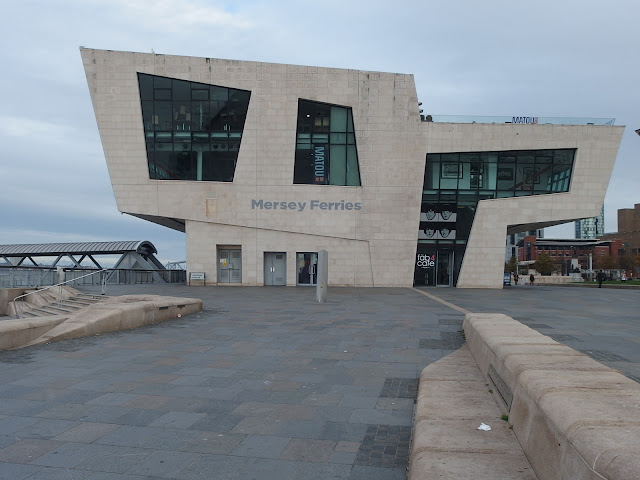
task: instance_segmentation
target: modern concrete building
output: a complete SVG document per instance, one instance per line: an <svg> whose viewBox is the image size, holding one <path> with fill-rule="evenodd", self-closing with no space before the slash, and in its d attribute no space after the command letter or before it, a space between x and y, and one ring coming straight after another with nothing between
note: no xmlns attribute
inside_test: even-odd
<svg viewBox="0 0 640 480"><path fill-rule="evenodd" d="M205 284L276 285L314 285L318 250L329 251L329 285L378 286L442 285L463 287L502 288L505 235L597 215L602 204L623 131L609 119L573 120L515 116L460 119L421 115L413 75L179 56L80 49L118 209L123 212L187 233L187 271L205 274Z"/></svg>

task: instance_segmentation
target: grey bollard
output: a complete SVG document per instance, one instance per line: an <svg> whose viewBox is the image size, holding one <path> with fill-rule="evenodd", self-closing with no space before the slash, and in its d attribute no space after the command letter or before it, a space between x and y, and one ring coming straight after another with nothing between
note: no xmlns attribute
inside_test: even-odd
<svg viewBox="0 0 640 480"><path fill-rule="evenodd" d="M322 250L318 252L317 272L316 285L316 297L319 303L325 303L327 296L328 272L328 251Z"/></svg>

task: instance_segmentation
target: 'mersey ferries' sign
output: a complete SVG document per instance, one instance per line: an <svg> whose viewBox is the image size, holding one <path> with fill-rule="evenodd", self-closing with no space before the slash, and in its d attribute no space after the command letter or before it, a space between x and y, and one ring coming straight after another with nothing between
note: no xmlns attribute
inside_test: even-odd
<svg viewBox="0 0 640 480"><path fill-rule="evenodd" d="M346 202L342 200L334 202L326 202L317 200L313 200L301 202L292 201L288 202L284 201L266 201L262 199L251 199L251 206L252 210L282 210L302 212L307 210L343 211L356 210L361 210L362 206L361 202Z"/></svg>

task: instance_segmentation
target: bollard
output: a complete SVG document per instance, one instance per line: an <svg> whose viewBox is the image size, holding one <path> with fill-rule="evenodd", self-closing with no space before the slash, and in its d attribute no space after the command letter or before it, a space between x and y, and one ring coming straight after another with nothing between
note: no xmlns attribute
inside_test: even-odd
<svg viewBox="0 0 640 480"><path fill-rule="evenodd" d="M319 303L325 303L327 296L328 272L328 253L325 249L318 252L317 272L316 283L316 297Z"/></svg>

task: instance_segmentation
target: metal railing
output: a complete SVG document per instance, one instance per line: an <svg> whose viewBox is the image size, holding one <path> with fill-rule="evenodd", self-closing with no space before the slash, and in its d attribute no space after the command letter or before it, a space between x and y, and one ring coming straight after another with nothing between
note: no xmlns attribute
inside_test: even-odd
<svg viewBox="0 0 640 480"><path fill-rule="evenodd" d="M8 267L2 266L0 269L0 288L28 287L32 288L44 285L53 285L58 281L56 268L48 267Z"/></svg>
<svg viewBox="0 0 640 480"><path fill-rule="evenodd" d="M93 273L100 269L93 269L66 267L53 268L49 267L0 267L0 288L13 288L20 287L37 288L43 286L50 286L58 283L81 278L87 273ZM155 283L186 283L186 270L145 270L123 269L102 269L111 272L107 280L109 284L132 284ZM101 283L94 277L86 277L78 281L77 285L98 285Z"/></svg>
<svg viewBox="0 0 640 480"><path fill-rule="evenodd" d="M62 286L68 283L70 283L80 278L88 277L108 271L110 269L102 269L73 279L40 289L36 291L23 294L16 297L13 301L15 313L17 318L20 318L24 311L25 298L32 295L40 295L47 290L49 290L58 287L59 290L58 295L58 306L61 306L62 296ZM104 295L106 291L106 281L107 275L101 275L102 287L102 295ZM20 303L16 302L20 299ZM18 309L19 304L20 308Z"/></svg>
<svg viewBox="0 0 640 480"><path fill-rule="evenodd" d="M541 124L564 125L608 125L610 126L615 124L615 118L592 118L570 117L514 116L485 116L463 115L421 115L421 119L426 122L447 123L468 123L491 124Z"/></svg>

